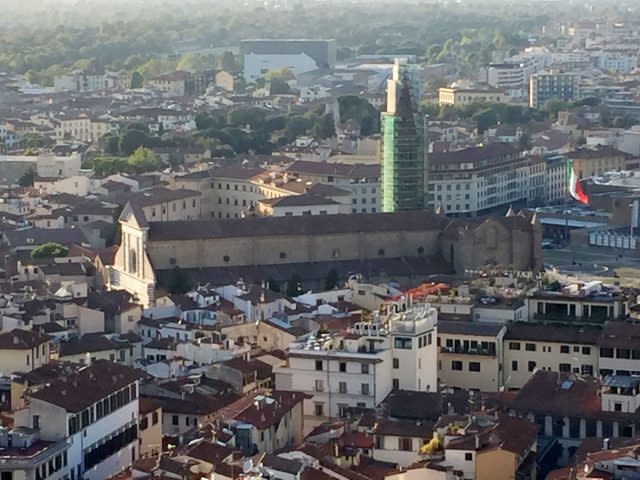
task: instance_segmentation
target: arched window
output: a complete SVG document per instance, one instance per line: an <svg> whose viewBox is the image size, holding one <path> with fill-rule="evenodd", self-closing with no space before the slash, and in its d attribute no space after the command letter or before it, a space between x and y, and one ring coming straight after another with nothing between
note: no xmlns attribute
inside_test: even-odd
<svg viewBox="0 0 640 480"><path fill-rule="evenodd" d="M137 253L135 249L131 249L129 253L129 272L132 273L136 273L137 271Z"/></svg>

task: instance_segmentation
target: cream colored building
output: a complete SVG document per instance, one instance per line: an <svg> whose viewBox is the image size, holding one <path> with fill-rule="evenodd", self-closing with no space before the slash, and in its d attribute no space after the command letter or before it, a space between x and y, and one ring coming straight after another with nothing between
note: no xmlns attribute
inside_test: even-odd
<svg viewBox="0 0 640 480"><path fill-rule="evenodd" d="M342 204L334 200L328 199L319 195L307 194L293 195L284 197L261 200L258 203L258 214L265 216L291 216L314 215L326 215L345 214L350 213L352 207L348 204Z"/></svg>
<svg viewBox="0 0 640 480"><path fill-rule="evenodd" d="M181 189L169 189L162 187L157 187L150 190L147 190L137 193L128 200L132 203L134 203L142 210L148 222L158 222L192 220L201 219L201 193L195 190Z"/></svg>
<svg viewBox="0 0 640 480"><path fill-rule="evenodd" d="M545 370L575 373L583 375L597 375L598 369L598 354L597 341L602 329L596 327L549 324L539 324L524 322L508 324L504 339L504 384L506 389L521 389L537 370Z"/></svg>
<svg viewBox="0 0 640 480"><path fill-rule="evenodd" d="M442 87L438 89L438 101L440 106L447 105L451 105L460 106L478 102L483 103L503 103L507 100L504 90L492 88L493 87L481 88Z"/></svg>
<svg viewBox="0 0 640 480"><path fill-rule="evenodd" d="M440 320L438 324L438 344L440 348L438 356L438 372L439 382L449 387L453 387L478 390L485 392L497 392L503 387L502 368L502 341L506 328L502 325L463 321Z"/></svg>
<svg viewBox="0 0 640 480"><path fill-rule="evenodd" d="M159 403L149 398L143 397L139 399L139 454L140 458L155 457L159 456L162 451L162 440L163 436L162 429L162 407Z"/></svg>
<svg viewBox="0 0 640 480"><path fill-rule="evenodd" d="M50 359L50 346L49 344L51 337L31 330L14 329L10 331L0 333L0 373L5 376L8 376L15 372L29 372L48 363Z"/></svg>

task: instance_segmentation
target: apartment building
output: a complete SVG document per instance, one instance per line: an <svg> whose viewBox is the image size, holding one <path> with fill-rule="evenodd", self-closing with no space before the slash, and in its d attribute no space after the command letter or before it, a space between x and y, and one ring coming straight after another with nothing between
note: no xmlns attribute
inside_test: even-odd
<svg viewBox="0 0 640 480"><path fill-rule="evenodd" d="M636 165L638 161L634 156L616 149L612 147L603 145L599 145L592 148L581 148L567 154L567 156L572 162L573 168L578 178L583 179L589 178L595 176L601 176L610 171L620 171L627 170Z"/></svg>
<svg viewBox="0 0 640 480"><path fill-rule="evenodd" d="M455 86L447 87L442 87L438 89L438 102L440 106L450 105L455 106L461 106L468 105L472 103L505 103L506 99L505 91L501 89L492 87L488 85L485 87L467 88Z"/></svg>
<svg viewBox="0 0 640 480"><path fill-rule="evenodd" d="M604 324L605 321L628 316L628 301L618 287L606 287L599 281L594 281L583 284L570 284L565 286L559 291L551 291L539 289L529 293L527 298L529 317L530 321L577 321L588 323Z"/></svg>
<svg viewBox="0 0 640 480"><path fill-rule="evenodd" d="M580 377L570 373L546 371L538 371L521 389L509 406L511 412L521 418L528 418L539 426L540 435L556 437L563 448L559 460L560 464L564 464L586 437L596 437L614 439L621 437L632 437L639 432L640 420L637 410L640 405L640 381L637 377L619 376L608 376L601 382L593 377Z"/></svg>
<svg viewBox="0 0 640 480"><path fill-rule="evenodd" d="M155 188L136 193L130 196L128 200L142 210L147 221L152 222L190 220L201 219L201 193L195 190L181 189L169 189L162 187Z"/></svg>
<svg viewBox="0 0 640 480"><path fill-rule="evenodd" d="M506 329L505 325L453 320L439 320L438 325L438 374L440 385L477 390L486 392L499 391L504 384L502 373L502 353L503 339Z"/></svg>
<svg viewBox="0 0 640 480"><path fill-rule="evenodd" d="M284 448L300 444L303 440L304 402L310 395L299 392L274 390L267 394L249 395L230 405L225 409L228 415L224 419L235 432L235 445L246 455L254 455L258 453L266 453L271 454Z"/></svg>
<svg viewBox="0 0 640 480"><path fill-rule="evenodd" d="M636 376L640 375L640 323L621 321L610 321L605 324L601 334L597 340L596 348L598 349L599 372L601 379L609 375L615 375L626 376L631 375Z"/></svg>
<svg viewBox="0 0 640 480"><path fill-rule="evenodd" d="M162 407L160 403L154 400L147 398L140 398L139 403L139 458L158 457L162 451L162 439L163 435L162 416Z"/></svg>
<svg viewBox="0 0 640 480"><path fill-rule="evenodd" d="M271 198L258 201L257 210L260 215L269 216L290 216L313 215L330 215L351 213L351 205L326 198L320 195L304 193L299 195L293 195L277 198Z"/></svg>
<svg viewBox="0 0 640 480"><path fill-rule="evenodd" d="M166 97L182 97L193 92L194 86L192 73L183 71L174 72L158 76L153 78L148 81L148 86L153 89L160 90Z"/></svg>
<svg viewBox="0 0 640 480"><path fill-rule="evenodd" d="M96 142L107 133L112 132L115 128L110 120L100 119L93 119L85 115L77 116L59 116L52 120L56 141L60 141L72 139L84 142Z"/></svg>
<svg viewBox="0 0 640 480"><path fill-rule="evenodd" d="M65 472L69 479L101 480L119 472L130 466L139 457L138 426L139 411L138 394L138 383L142 375L134 369L102 360L98 360L82 370L62 377L33 392L27 391L28 407L15 413L16 425L38 429L42 440L52 442L66 441L67 445Z"/></svg>
<svg viewBox="0 0 640 480"><path fill-rule="evenodd" d="M305 182L328 184L351 192L351 213L375 213L380 211L380 193L379 188L380 166L375 164L345 164L309 161L296 161L285 170L293 181L298 178Z"/></svg>
<svg viewBox="0 0 640 480"><path fill-rule="evenodd" d="M573 373L584 375L598 375L598 340L601 332L601 328L590 326L579 327L568 325L546 324L536 324L525 322L508 324L504 338L503 359L504 383L506 389L521 389L537 370Z"/></svg>
<svg viewBox="0 0 640 480"><path fill-rule="evenodd" d="M437 381L435 370L437 351L434 339L437 335L437 311L430 306L422 305L406 311L391 314L389 331L378 321L358 322L346 333L335 335L323 333L318 336L311 336L304 342L292 344L289 349L288 367L275 369L277 390L300 390L313 396L305 401L305 411L314 417L329 418L343 417L346 407L357 407L372 408L379 404L393 389L426 390L436 391Z"/></svg>
<svg viewBox="0 0 640 480"><path fill-rule="evenodd" d="M531 480L536 479L536 460L538 426L526 420L506 416L502 416L497 419L490 418L484 419L478 419L477 424L466 427L463 435L452 435L446 444L442 466L449 466L462 473L462 480L510 480L514 479Z"/></svg>
<svg viewBox="0 0 640 480"><path fill-rule="evenodd" d="M65 439L51 442L41 440L36 429L21 427L12 428L0 426L0 478L11 480L28 479L65 480L69 479L68 466L68 451L69 447Z"/></svg>
<svg viewBox="0 0 640 480"><path fill-rule="evenodd" d="M545 205L557 204L565 202L568 198L568 193L567 186L568 182L567 173L567 157L562 155L553 155L555 156L546 157L544 185L545 185Z"/></svg>
<svg viewBox="0 0 640 480"><path fill-rule="evenodd" d="M544 73L540 72L531 75L529 82L529 107L536 109L540 109L547 100L554 98L565 101L571 101L580 97L580 75L572 73L560 73L548 72Z"/></svg>
<svg viewBox="0 0 640 480"><path fill-rule="evenodd" d="M482 147L474 147L459 151L433 154L429 155L429 167L427 204L434 209L441 208L447 215L460 216L472 216L484 214L511 205L523 205L535 203L544 199L545 193L544 177L545 161L539 157L521 157L518 145L503 143L495 143Z"/></svg>
<svg viewBox="0 0 640 480"><path fill-rule="evenodd" d="M15 372L29 372L50 362L50 343L52 337L35 331L19 329L17 328L12 330L0 333L0 374L9 375Z"/></svg>

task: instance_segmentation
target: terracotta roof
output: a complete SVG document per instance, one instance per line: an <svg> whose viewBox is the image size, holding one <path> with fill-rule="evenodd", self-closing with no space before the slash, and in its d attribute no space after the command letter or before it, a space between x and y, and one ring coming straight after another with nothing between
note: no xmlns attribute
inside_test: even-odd
<svg viewBox="0 0 640 480"><path fill-rule="evenodd" d="M364 449L368 449L373 448L373 437L358 431L352 431L350 432L345 432L338 440L339 444L344 446L349 447Z"/></svg>
<svg viewBox="0 0 640 480"><path fill-rule="evenodd" d="M438 322L438 334L452 334L476 336L496 337L502 329L504 325L469 321L442 320Z"/></svg>
<svg viewBox="0 0 640 480"><path fill-rule="evenodd" d="M256 359L246 360L242 358L236 357L221 363L227 367L239 371L243 374L251 374L255 372L257 380L262 380L270 378L272 373L272 366L266 363Z"/></svg>
<svg viewBox="0 0 640 480"><path fill-rule="evenodd" d="M266 204L275 207L298 207L324 205L338 205L340 203L317 194L305 193L298 195L292 195L270 199L260 200L260 203Z"/></svg>
<svg viewBox="0 0 640 480"><path fill-rule="evenodd" d="M155 411L161 408L161 404L157 401L149 398L143 397L142 396L139 400L139 413L142 415L150 413Z"/></svg>
<svg viewBox="0 0 640 480"><path fill-rule="evenodd" d="M526 383L511 402L508 407L514 411L557 416L580 417L588 419L616 418L633 420L637 417L637 413L611 412L601 410L600 382L592 377L581 377L560 372L544 371L537 371Z"/></svg>
<svg viewBox="0 0 640 480"><path fill-rule="evenodd" d="M60 379L50 385L30 395L31 397L59 406L69 412L77 413L91 405L142 378L144 374L132 368L104 360L97 360L86 368L76 373Z"/></svg>
<svg viewBox="0 0 640 480"><path fill-rule="evenodd" d="M239 413L234 416L235 420L252 425L259 430L264 430L277 423L291 410L298 404L302 402L308 396L304 393L291 391L281 391L273 390L269 396L271 399L276 400L271 403L265 401L258 407L253 403Z"/></svg>
<svg viewBox="0 0 640 480"><path fill-rule="evenodd" d="M596 344L598 338L603 330L599 327L571 325L543 324L537 324L526 322L517 322L507 324L507 329L504 338L505 340L540 341L560 343Z"/></svg>
<svg viewBox="0 0 640 480"><path fill-rule="evenodd" d="M518 456L522 456L536 443L539 427L535 424L525 420L505 415L501 417L495 425L486 428L478 433L479 447L477 447L476 440L476 435L468 435L464 437L452 439L447 445L447 449L462 450L474 450L479 451L497 448L503 450L508 451Z"/></svg>
<svg viewBox="0 0 640 480"><path fill-rule="evenodd" d="M448 221L431 211L403 211L394 213L335 215L284 217L252 217L240 219L203 220L185 221L155 222L150 224L149 241L178 241L183 240L267 236L324 235L335 233L360 232L364 234L369 232L441 230Z"/></svg>
<svg viewBox="0 0 640 480"><path fill-rule="evenodd" d="M640 349L640 323L629 321L607 321L597 341L598 346L608 348L619 348Z"/></svg>
<svg viewBox="0 0 640 480"><path fill-rule="evenodd" d="M260 168L247 168L240 166L233 166L217 166L210 169L209 176L215 179L249 180L263 174L267 171ZM186 174L190 176L194 174ZM184 177L177 177L178 179Z"/></svg>
<svg viewBox="0 0 640 480"><path fill-rule="evenodd" d="M185 454L192 457L214 465L220 463L228 457L234 452L234 449L229 447L219 445L215 443L206 441L202 441L196 445L186 450Z"/></svg>
<svg viewBox="0 0 640 480"><path fill-rule="evenodd" d="M271 454L266 454L263 458L262 462L264 466L275 471L287 473L293 475L297 475L303 467L303 463L297 460L293 460L275 455Z"/></svg>
<svg viewBox="0 0 640 480"><path fill-rule="evenodd" d="M52 337L36 331L26 330L16 328L8 332L0 333L0 349L7 350L30 350L50 341Z"/></svg>

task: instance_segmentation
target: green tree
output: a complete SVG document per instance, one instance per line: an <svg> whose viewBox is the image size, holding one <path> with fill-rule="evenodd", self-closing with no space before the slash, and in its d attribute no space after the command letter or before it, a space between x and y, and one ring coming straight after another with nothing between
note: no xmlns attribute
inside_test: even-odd
<svg viewBox="0 0 640 480"><path fill-rule="evenodd" d="M22 187L30 187L34 185L35 178L37 177L37 171L33 168L29 168L21 174L17 181L18 185Z"/></svg>
<svg viewBox="0 0 640 480"><path fill-rule="evenodd" d="M302 278L295 272L290 278L287 283L287 295L290 297L294 297L300 295L304 292L302 284Z"/></svg>
<svg viewBox="0 0 640 480"><path fill-rule="evenodd" d="M326 276L325 279L325 290L331 290L335 288L338 284L339 279L338 274L336 270L332 268L328 271Z"/></svg>
<svg viewBox="0 0 640 480"><path fill-rule="evenodd" d="M31 253L31 258L52 258L65 257L69 254L68 248L58 243L52 242L47 242L35 248Z"/></svg>
<svg viewBox="0 0 640 480"><path fill-rule="evenodd" d="M532 140L529 134L525 133L524 132L520 138L519 137L518 143L521 150L529 150L533 147Z"/></svg>
<svg viewBox="0 0 640 480"><path fill-rule="evenodd" d="M144 79L143 75L139 72L138 71L134 71L131 75L131 88L134 89L138 89L143 87L144 85Z"/></svg>
<svg viewBox="0 0 640 480"><path fill-rule="evenodd" d="M144 131L137 129L125 129L119 139L118 148L121 154L126 155L131 155L138 147L145 146L147 147L151 145L151 141L149 135Z"/></svg>
<svg viewBox="0 0 640 480"><path fill-rule="evenodd" d="M120 138L118 134L114 133L106 133L100 140L101 145L102 143L102 148L105 153L109 155L117 155L119 152L119 142Z"/></svg>
<svg viewBox="0 0 640 480"><path fill-rule="evenodd" d="M428 79L424 82L423 87L425 93L433 93L437 92L439 88L448 86L448 82L445 78L441 77L433 77Z"/></svg>
<svg viewBox="0 0 640 480"><path fill-rule="evenodd" d="M128 162L126 158L110 156L97 156L86 159L83 163L83 168L93 170L96 177L103 178L118 173L133 173L134 171L132 165Z"/></svg>
<svg viewBox="0 0 640 480"><path fill-rule="evenodd" d="M144 147L139 147L128 157L128 162L136 172L141 173L161 170L164 165L160 158L148 148Z"/></svg>
<svg viewBox="0 0 640 480"><path fill-rule="evenodd" d="M332 114L327 114L316 118L312 129L312 133L315 138L322 140L327 138L331 138L335 136L335 131L334 118Z"/></svg>
<svg viewBox="0 0 640 480"><path fill-rule="evenodd" d="M291 88L287 82L283 78L275 77L270 80L270 95L278 95L291 94L292 92Z"/></svg>
<svg viewBox="0 0 640 480"><path fill-rule="evenodd" d="M52 139L48 137L41 134L35 133L27 133L23 138L23 140L25 147L34 149L41 148L47 148L52 147L55 143Z"/></svg>
<svg viewBox="0 0 640 480"><path fill-rule="evenodd" d="M236 73L238 70L237 65L234 54L230 51L225 51L220 57L218 64L218 70L222 70L231 73Z"/></svg>
<svg viewBox="0 0 640 480"><path fill-rule="evenodd" d="M169 272L169 276L167 282L167 290L172 294L185 294L191 290L191 284L187 275L179 268L181 267L176 266Z"/></svg>
<svg viewBox="0 0 640 480"><path fill-rule="evenodd" d="M568 103L558 98L554 97L549 99L545 101L540 110L548 114L549 118L556 119L559 112L567 109Z"/></svg>
<svg viewBox="0 0 640 480"><path fill-rule="evenodd" d="M263 75L267 80L272 81L275 79L279 79L285 82L292 80L296 77L291 70L287 67L281 67L283 68L268 71Z"/></svg>
<svg viewBox="0 0 640 480"><path fill-rule="evenodd" d="M313 126L314 122L310 119L303 116L298 115L290 116L287 121L285 131L285 136L290 139L293 140L300 136L304 134Z"/></svg>

